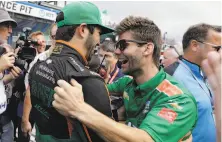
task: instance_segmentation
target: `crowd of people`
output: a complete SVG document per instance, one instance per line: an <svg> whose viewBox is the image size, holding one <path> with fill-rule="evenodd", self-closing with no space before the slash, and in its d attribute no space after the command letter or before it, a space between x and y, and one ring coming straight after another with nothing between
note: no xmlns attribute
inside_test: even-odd
<svg viewBox="0 0 222 142"><path fill-rule="evenodd" d="M34 127L36 131L35 138L36 142L140 142L175 142L179 141L190 142L221 142L221 136L221 43L221 26L202 23L190 26L184 34L182 41L183 54L181 54L175 46L171 45L163 52L163 59L160 60L162 44L162 33L158 26L149 18L137 16L129 16L125 18L113 29L102 24L100 12L97 6L90 2L72 2L65 6L57 16L56 21L50 28L50 38L52 42L47 50L44 33L37 31L30 33L29 38L33 45L29 47L35 50L35 55L32 60L25 60L26 66L22 69L18 64L18 54L24 49L18 45L16 49L7 44L7 39L17 25L16 21L11 18L6 10L0 9L0 62L0 142L30 142L30 133ZM116 38L107 38L101 42L100 35L115 33Z"/></svg>

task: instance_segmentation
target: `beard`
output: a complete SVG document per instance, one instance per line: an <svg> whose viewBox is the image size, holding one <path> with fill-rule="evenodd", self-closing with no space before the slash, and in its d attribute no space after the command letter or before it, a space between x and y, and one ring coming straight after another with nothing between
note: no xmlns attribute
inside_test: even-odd
<svg viewBox="0 0 222 142"><path fill-rule="evenodd" d="M95 48L97 44L94 42L93 36L89 34L89 35L85 43L85 46L87 50L87 54L86 57L87 61L90 61L94 53L94 48Z"/></svg>
<svg viewBox="0 0 222 142"><path fill-rule="evenodd" d="M128 67L124 72L124 74L129 75L135 77L136 77L142 74L142 68L141 70L140 65L141 59L140 59L137 57L131 57L129 58L128 59Z"/></svg>

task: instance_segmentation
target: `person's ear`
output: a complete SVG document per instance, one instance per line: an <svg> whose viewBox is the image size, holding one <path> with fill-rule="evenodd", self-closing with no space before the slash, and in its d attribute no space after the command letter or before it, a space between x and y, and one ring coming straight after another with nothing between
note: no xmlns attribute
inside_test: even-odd
<svg viewBox="0 0 222 142"><path fill-rule="evenodd" d="M199 43L195 40L191 40L190 43L190 47L192 51L196 52L197 51L199 47Z"/></svg>
<svg viewBox="0 0 222 142"><path fill-rule="evenodd" d="M145 47L145 51L144 49L143 55L147 56L153 53L154 51L155 46L154 45L153 43L148 43L144 45Z"/></svg>
<svg viewBox="0 0 222 142"><path fill-rule="evenodd" d="M77 27L75 33L76 31L78 35L82 38L87 37L89 32L88 27L87 29L87 24L84 23L82 24L81 25Z"/></svg>

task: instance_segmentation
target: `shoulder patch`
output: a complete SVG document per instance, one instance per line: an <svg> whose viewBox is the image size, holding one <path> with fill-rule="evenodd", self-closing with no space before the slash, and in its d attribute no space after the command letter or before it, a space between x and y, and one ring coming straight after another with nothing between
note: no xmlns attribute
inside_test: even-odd
<svg viewBox="0 0 222 142"><path fill-rule="evenodd" d="M160 92L162 92L166 94L168 96L172 96L180 94L183 94L183 91L179 88L171 83L167 80L166 79L164 80L158 85L156 89Z"/></svg>
<svg viewBox="0 0 222 142"><path fill-rule="evenodd" d="M60 54L62 50L64 47L64 46L60 44L56 44L52 52L52 53L56 54Z"/></svg>
<svg viewBox="0 0 222 142"><path fill-rule="evenodd" d="M52 60L51 59L47 59L46 62L46 64L51 64L52 62Z"/></svg>
<svg viewBox="0 0 222 142"><path fill-rule="evenodd" d="M162 108L158 113L157 115L162 118L166 120L170 123L173 123L176 118L178 114L174 111L170 109L166 108Z"/></svg>

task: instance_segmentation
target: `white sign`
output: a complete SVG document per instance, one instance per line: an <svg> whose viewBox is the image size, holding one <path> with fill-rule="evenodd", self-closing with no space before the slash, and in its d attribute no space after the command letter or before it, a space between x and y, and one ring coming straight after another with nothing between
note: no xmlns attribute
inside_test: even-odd
<svg viewBox="0 0 222 142"><path fill-rule="evenodd" d="M38 8L22 4L14 2L4 1L0 1L0 7L6 9L8 11L20 14L28 15L31 16L41 18L50 20L55 21L56 19L57 14L54 12Z"/></svg>

